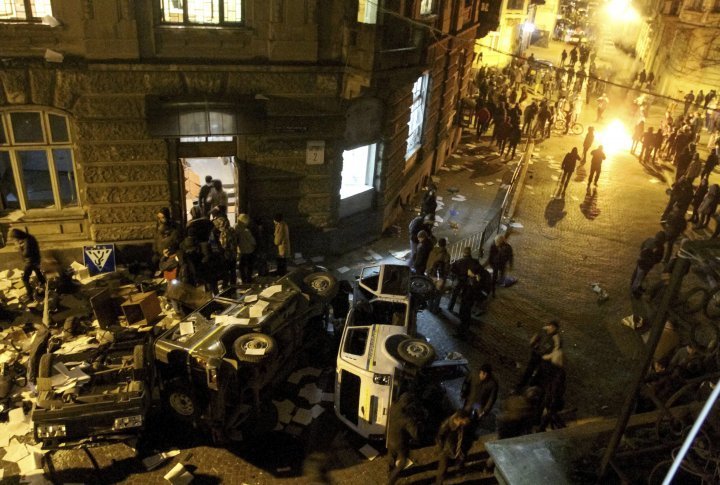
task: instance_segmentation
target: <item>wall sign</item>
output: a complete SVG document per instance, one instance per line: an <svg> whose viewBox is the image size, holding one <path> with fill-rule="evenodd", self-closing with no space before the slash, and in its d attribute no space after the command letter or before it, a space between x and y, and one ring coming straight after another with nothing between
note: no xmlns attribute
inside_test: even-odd
<svg viewBox="0 0 720 485"><path fill-rule="evenodd" d="M325 141L307 141L306 156L306 164L311 165L320 165L324 164L324 159Z"/></svg>
<svg viewBox="0 0 720 485"><path fill-rule="evenodd" d="M88 268L90 275L94 275L102 273L114 272L116 270L115 259L115 249L114 244L100 244L102 245L88 246L84 246L83 255L84 253L84 265Z"/></svg>

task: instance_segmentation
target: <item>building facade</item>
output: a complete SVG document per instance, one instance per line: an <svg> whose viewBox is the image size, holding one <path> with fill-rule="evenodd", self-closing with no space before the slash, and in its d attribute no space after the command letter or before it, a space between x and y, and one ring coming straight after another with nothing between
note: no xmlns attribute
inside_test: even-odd
<svg viewBox="0 0 720 485"><path fill-rule="evenodd" d="M268 220L281 211L290 225L296 250L338 251L380 235L448 156L458 138L457 107L469 85L474 41L487 9L477 0L398 0L381 4L368 0L104 0L29 0L2 3L0 12L0 226L3 236L17 226L56 246L79 247L93 242L142 243L153 238L156 211L168 206L178 220L185 220L207 174L221 180L228 194L231 215L243 212Z"/></svg>
<svg viewBox="0 0 720 485"><path fill-rule="evenodd" d="M656 88L659 93L682 99L691 89L696 93L702 89L705 93L720 86L720 1L712 0L650 0L643 5L643 12L647 17L646 23L641 26L636 49L638 56L646 70L655 74Z"/></svg>

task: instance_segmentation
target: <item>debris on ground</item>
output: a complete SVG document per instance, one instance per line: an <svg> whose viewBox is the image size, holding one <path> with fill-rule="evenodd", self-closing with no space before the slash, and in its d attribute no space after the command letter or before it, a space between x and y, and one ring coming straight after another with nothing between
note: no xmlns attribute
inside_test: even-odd
<svg viewBox="0 0 720 485"><path fill-rule="evenodd" d="M609 296L607 292L601 287L599 283L591 283L590 285L593 292L594 292L598 295L597 300L598 304L603 303L609 299Z"/></svg>

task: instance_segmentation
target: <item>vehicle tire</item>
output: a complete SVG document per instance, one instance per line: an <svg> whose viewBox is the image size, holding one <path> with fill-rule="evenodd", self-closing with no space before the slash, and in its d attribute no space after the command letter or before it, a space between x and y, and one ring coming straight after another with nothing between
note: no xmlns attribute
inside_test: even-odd
<svg viewBox="0 0 720 485"><path fill-rule="evenodd" d="M277 349L277 345L274 338L265 334L252 332L241 336L236 339L233 345L234 352L237 359L242 362L254 363L258 363L266 360L273 356ZM259 350L264 349L263 355L255 355L247 353L250 350Z"/></svg>
<svg viewBox="0 0 720 485"><path fill-rule="evenodd" d="M414 275L410 277L409 288L411 294L420 298L425 299L429 298L433 294L435 290L435 286L433 281L428 277L421 275Z"/></svg>
<svg viewBox="0 0 720 485"><path fill-rule="evenodd" d="M306 291L310 292L317 297L324 303L328 303L336 296L338 289L338 284L336 279L332 274L325 272L316 272L310 274L303 279Z"/></svg>
<svg viewBox="0 0 720 485"><path fill-rule="evenodd" d="M580 135L583 133L584 129L581 123L574 123L571 127L571 132L575 135Z"/></svg>
<svg viewBox="0 0 720 485"><path fill-rule="evenodd" d="M397 350L399 355L406 363L419 367L423 367L433 361L435 357L435 349L427 342L420 339L409 338L399 342Z"/></svg>
<svg viewBox="0 0 720 485"><path fill-rule="evenodd" d="M696 287L683 294L680 299L682 302L682 311L687 314L695 314L704 308L708 298L708 293L706 289L701 287Z"/></svg>
<svg viewBox="0 0 720 485"><path fill-rule="evenodd" d="M201 416L201 407L200 403L192 391L191 387L184 381L177 379L170 382L167 387L164 394L164 399L167 406L170 411L177 419L187 422L192 422Z"/></svg>
<svg viewBox="0 0 720 485"><path fill-rule="evenodd" d="M136 345L133 350L133 380L143 380L145 377L145 355L144 350L145 350L143 345Z"/></svg>
<svg viewBox="0 0 720 485"><path fill-rule="evenodd" d="M42 378L47 378L51 377L52 371L52 366L53 354L46 353L41 356L38 367L38 372L37 377Z"/></svg>
<svg viewBox="0 0 720 485"><path fill-rule="evenodd" d="M704 308L704 312L707 318L711 320L716 321L720 318L720 288L718 288L713 291L709 293Z"/></svg>

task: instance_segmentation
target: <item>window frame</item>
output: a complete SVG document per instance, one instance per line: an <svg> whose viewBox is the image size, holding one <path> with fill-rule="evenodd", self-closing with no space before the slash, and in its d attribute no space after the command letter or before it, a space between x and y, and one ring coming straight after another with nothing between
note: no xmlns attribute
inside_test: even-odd
<svg viewBox="0 0 720 485"><path fill-rule="evenodd" d="M421 16L428 16L436 14L436 7L437 3L436 0L421 0L419 10Z"/></svg>
<svg viewBox="0 0 720 485"><path fill-rule="evenodd" d="M412 91L413 99L410 108L408 123L409 128L408 135L406 142L406 149L405 158L406 162L410 160L422 146L422 138L425 121L425 113L427 108L430 82L430 76L428 71L422 73L418 79L414 82ZM413 117L419 114L420 122L415 131L410 125L413 121ZM418 82L421 82L420 89L420 96L415 98L415 87ZM412 138L416 137L418 141L411 145ZM418 101L419 105L415 106Z"/></svg>
<svg viewBox="0 0 720 485"><path fill-rule="evenodd" d="M36 16L32 15L36 9L35 7L34 0L23 0L23 6L25 13L25 18L20 18L16 17L10 18L0 18L0 23L27 23L40 24L44 15ZM45 14L45 15L53 16L52 7L52 2L50 2L50 12Z"/></svg>
<svg viewBox="0 0 720 485"><path fill-rule="evenodd" d="M159 25L163 26L190 27L240 27L245 25L245 0L241 1L240 21L225 21L225 0L218 0L218 15L219 19L217 23L197 22L190 21L189 16L189 9L188 5L191 0L183 0L183 20L178 22L168 20L164 20L164 15L163 0L158 0L155 4L157 8Z"/></svg>
<svg viewBox="0 0 720 485"><path fill-rule="evenodd" d="M6 144L0 144L0 152L8 152L10 165L13 172L13 180L17 194L19 207L10 209L0 205L0 215L15 211L20 211L26 214L38 213L42 211L59 211L76 210L81 208L80 192L78 182L78 174L73 143L73 135L69 116L61 111L44 109L41 107L34 106L25 108L15 107L0 110L0 130L4 130ZM30 208L20 157L20 152L45 151L54 205L49 207ZM43 135L43 142L15 143L15 135L10 118L12 113L39 113ZM76 203L72 204L63 204L54 150L68 150L73 171L73 179ZM60 116L65 119L67 131L67 141L53 142L52 137L50 115Z"/></svg>
<svg viewBox="0 0 720 485"><path fill-rule="evenodd" d="M507 0L506 3L506 10L519 11L523 11L525 8L525 0ZM520 3L519 5L518 7L518 3Z"/></svg>

